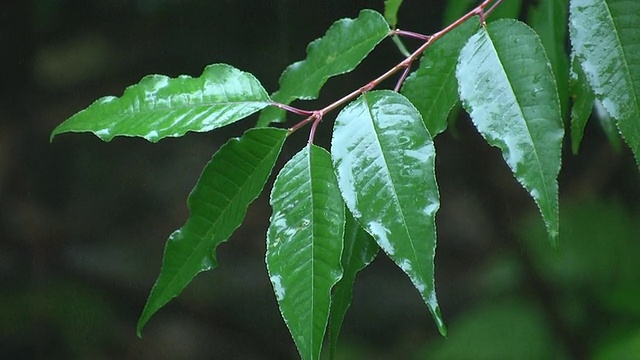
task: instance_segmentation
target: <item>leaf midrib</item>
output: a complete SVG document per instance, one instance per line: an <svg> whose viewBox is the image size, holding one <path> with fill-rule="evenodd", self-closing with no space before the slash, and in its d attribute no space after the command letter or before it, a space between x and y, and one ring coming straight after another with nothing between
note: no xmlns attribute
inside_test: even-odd
<svg viewBox="0 0 640 360"><path fill-rule="evenodd" d="M371 121L371 125L374 131L376 142L377 145L387 170L385 174L389 181L393 190L392 193L394 202L396 206L400 211L400 217L406 234L410 244L414 259L413 259L417 264L419 270L418 274L423 275L424 271L422 263L419 259L417 252L414 245L414 240L409 232L405 215L405 211L401 205L398 197L394 180L389 169L388 162L386 158L385 153L382 149L381 143L378 134L378 130L376 127L375 121L373 121L374 117L366 97L366 92L363 96L363 100L366 104L367 112ZM414 275L409 275L412 280Z"/></svg>
<svg viewBox="0 0 640 360"><path fill-rule="evenodd" d="M485 33L490 40L491 47L506 79L510 90L514 100L517 105L518 112L520 113L522 121L527 131L526 134L534 150L534 154L536 159L536 164L538 171L542 178L542 183L546 200L550 198L547 183L541 164L538 149L535 142L532 137L528 122L522 110L522 107L514 89L503 62L496 48L493 40L488 30L485 27ZM537 198L535 202L538 202ZM515 169L513 169L515 174Z"/></svg>

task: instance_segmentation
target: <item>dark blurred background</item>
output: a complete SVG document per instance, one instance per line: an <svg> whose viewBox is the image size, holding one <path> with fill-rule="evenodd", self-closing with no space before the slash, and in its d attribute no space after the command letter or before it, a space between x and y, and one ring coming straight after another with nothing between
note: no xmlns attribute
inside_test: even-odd
<svg viewBox="0 0 640 360"><path fill-rule="evenodd" d="M58 124L103 95L120 95L126 86L151 73L198 76L208 63L227 63L255 74L270 92L276 90L279 74L291 62L305 58L306 44L322 35L337 18L356 17L362 7L382 11L384 1L109 0L4 0L0 12L0 359L295 359L298 355L279 313L264 266L265 234L270 211L265 193L249 209L245 223L218 251L219 268L199 275L183 294L152 318L139 340L135 335L135 324L160 268L165 238L187 220L186 198L211 154L231 136L238 136L255 122L255 118L206 134L193 134L152 144L141 139L119 138L105 144L90 134L63 135L50 144L49 133ZM566 142L561 175L561 249L557 254L549 246L536 206L512 176L497 150L485 144L461 111L447 132L436 139L438 176L442 206L438 216L439 243L436 264L436 285L450 337L440 338L424 304L405 276L383 254L357 278L353 306L346 319L338 352L339 359L535 359L632 358L640 352L640 241L638 168L626 146L616 152L595 121L589 122L580 155L573 156ZM323 105L362 85L402 59L390 40L383 42L355 73L329 81L317 102L296 104L305 109ZM409 1L402 6L399 26L427 34L440 29L445 1ZM301 134L287 142L278 166L299 150L307 134ZM318 143L326 146L331 126L330 116L321 128ZM513 11L526 20L529 2Z"/></svg>

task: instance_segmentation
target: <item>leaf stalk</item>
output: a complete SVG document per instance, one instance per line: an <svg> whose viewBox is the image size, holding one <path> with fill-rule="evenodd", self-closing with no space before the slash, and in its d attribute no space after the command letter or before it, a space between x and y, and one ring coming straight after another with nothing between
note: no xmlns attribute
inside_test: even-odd
<svg viewBox="0 0 640 360"><path fill-rule="evenodd" d="M275 102L271 104L289 112L299 115L308 115L308 117L288 129L289 135L309 123L313 123L310 133L309 140L309 144L313 143L316 129L325 114L334 110L359 96L364 93L372 90L382 82L401 70L404 70L394 88L394 91L399 91L411 68L412 63L430 46L439 39L474 16L479 16L482 26L486 25L485 20L503 0L486 0L458 19L441 30L431 35L426 35L404 30L396 29L390 31L389 36L394 36L398 35L420 39L425 41L420 47L410 54L403 60L384 73L365 85L357 89L319 110L312 111L304 110Z"/></svg>

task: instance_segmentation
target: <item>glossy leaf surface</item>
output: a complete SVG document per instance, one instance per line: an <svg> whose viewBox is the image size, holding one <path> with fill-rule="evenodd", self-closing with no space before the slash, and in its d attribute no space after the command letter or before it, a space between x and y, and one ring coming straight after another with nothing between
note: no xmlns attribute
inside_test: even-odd
<svg viewBox="0 0 640 360"><path fill-rule="evenodd" d="M584 133L584 129L592 112L595 96L587 81L584 73L577 59L573 56L570 77L570 91L573 102L571 109L571 141L573 154L578 154L580 146Z"/></svg>
<svg viewBox="0 0 640 360"><path fill-rule="evenodd" d="M277 102L288 104L297 99L311 100L317 98L322 87L330 77L350 72L368 55L370 51L388 35L390 30L385 18L380 14L372 10L362 10L357 19L342 19L335 22L327 31L323 37L312 42L307 48L307 58L291 65L284 71L280 79L280 89L272 95L272 99ZM262 112L258 124L260 126L265 126L272 122L284 122L285 111L277 108L269 108Z"/></svg>
<svg viewBox="0 0 640 360"><path fill-rule="evenodd" d="M287 130L266 128L248 130L241 138L231 139L216 152L204 169L199 180L188 199L190 215L185 225L170 235L166 245L161 272L152 290L138 323L138 334L152 315L184 289L199 272L210 270L216 266L215 248L221 243L227 240L243 220L248 206L261 192L270 174L287 135Z"/></svg>
<svg viewBox="0 0 640 360"><path fill-rule="evenodd" d="M360 225L349 212L346 217L344 241L344 247L341 260L344 274L341 280L336 284L332 298L329 331L330 359L334 358L339 334L348 309L351 305L353 288L354 283L357 273L366 267L374 260L378 253L379 248L375 241Z"/></svg>
<svg viewBox="0 0 640 360"><path fill-rule="evenodd" d="M434 171L435 151L433 143L417 109L402 95L391 91L367 92L345 107L336 118L332 142L332 155L342 195L348 208L364 229L373 236L377 243L394 262L407 274L429 308L442 334L446 333L435 294L434 271L434 262L436 243L435 216L439 206L439 194Z"/></svg>
<svg viewBox="0 0 640 360"><path fill-rule="evenodd" d="M325 150L314 145L308 145L291 159L282 169L275 182L271 196L271 205L273 210L267 235L267 246L266 261L271 282L284 319L303 359L315 359L319 358L329 316L331 293L332 288L342 276L341 258L345 221L345 208L338 188L329 153Z"/></svg>
<svg viewBox="0 0 640 360"><path fill-rule="evenodd" d="M480 25L478 17L473 17L435 42L425 52L421 59L419 68L410 75L405 81L401 91L419 110L429 132L434 137L445 130L447 126L447 118L451 110L458 101L458 85L455 73L458 55L468 40L478 29Z"/></svg>
<svg viewBox="0 0 640 360"><path fill-rule="evenodd" d="M621 134L634 153L637 163L640 164L640 26L640 2L624 0L572 0L570 4L570 36L573 50L585 73L590 85L608 113L616 120Z"/></svg>
<svg viewBox="0 0 640 360"><path fill-rule="evenodd" d="M194 78L184 75L174 79L161 75L151 75L143 78L138 84L128 87L121 97L105 97L98 100L84 110L74 115L54 129L51 138L59 134L69 132L91 132L104 141L109 141L116 136L130 136L141 137L152 142L156 142L166 137L181 137L188 131L205 132L230 124L246 117L267 106L270 101L268 95L256 78L250 74L224 64L208 65L200 77Z"/></svg>
<svg viewBox="0 0 640 360"><path fill-rule="evenodd" d="M540 209L552 242L556 247L559 228L558 213L558 191L557 178L561 164L561 147L564 130L560 115L560 107L552 70L541 43L534 31L524 24L513 20L504 19L489 24L470 39L461 52L457 71L457 75L460 86L459 91L464 106L476 127L488 143L501 149L505 160L517 179L531 195Z"/></svg>
<svg viewBox="0 0 640 360"><path fill-rule="evenodd" d="M601 101L596 99L594 102L594 113L599 123L600 127L607 137L614 151L619 152L622 147L621 141L620 134L616 126L615 120L612 118L604 108Z"/></svg>

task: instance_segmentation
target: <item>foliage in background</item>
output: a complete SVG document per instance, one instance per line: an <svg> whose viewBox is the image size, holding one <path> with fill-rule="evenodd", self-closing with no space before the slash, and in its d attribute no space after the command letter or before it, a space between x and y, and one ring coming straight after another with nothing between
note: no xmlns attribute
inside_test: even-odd
<svg viewBox="0 0 640 360"><path fill-rule="evenodd" d="M307 58L286 68L280 80L281 89L269 96L254 76L223 64L210 65L199 78L152 75L126 90L122 97L103 98L57 127L52 134L89 131L108 142L115 136L139 136L153 142L195 131L208 131L236 122L262 109L259 126L222 146L207 165L189 199L190 218L167 242L162 270L141 316L138 331L158 309L180 293L197 273L216 267L215 249L242 223L247 206L261 193L287 137L310 123L309 144L283 166L270 195L273 212L267 238L267 269L284 318L303 359L319 358L328 322L337 326L329 333L333 351L339 328L348 307L355 274L373 260L379 246L409 277L434 316L441 334L447 334L435 295L434 266L436 239L435 218L439 205L433 137L446 130L447 118L459 99L486 142L501 149L506 164L538 205L552 244L557 247L560 230L557 180L564 129L562 118L572 97L572 140L578 144L596 97L638 159L640 150L639 81L640 3L596 0L546 1L531 11L530 25L508 19L485 23L485 17L494 11L518 13L520 1L487 1L463 15L454 16L452 25L431 36L395 29L400 2L386 1L385 16L371 10L363 10L358 18L338 20L323 37L308 45ZM322 109L309 111L289 106L292 101L315 99L328 78L352 71L380 41L392 36L402 54L406 52L401 36L423 39L425 43L385 74ZM335 121L330 153L313 144L315 131L327 113L342 107ZM285 120L286 112L306 117L285 131L274 124ZM398 73L397 90L373 90L380 82ZM562 46L568 25L572 47L569 55ZM420 66L410 75L412 63L421 56ZM446 15L458 13L453 4Z"/></svg>

